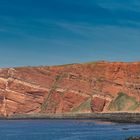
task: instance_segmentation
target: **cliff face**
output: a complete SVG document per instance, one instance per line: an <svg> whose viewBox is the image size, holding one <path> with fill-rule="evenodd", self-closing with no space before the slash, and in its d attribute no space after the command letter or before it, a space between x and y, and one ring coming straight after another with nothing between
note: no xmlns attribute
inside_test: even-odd
<svg viewBox="0 0 140 140"><path fill-rule="evenodd" d="M93 62L95 63L78 64L66 65L62 66L44 67L34 67L12 68L0 69L0 115L8 116L14 114L21 114L44 113L74 113L104 112L117 111L140 111L140 62L133 63Z"/></svg>

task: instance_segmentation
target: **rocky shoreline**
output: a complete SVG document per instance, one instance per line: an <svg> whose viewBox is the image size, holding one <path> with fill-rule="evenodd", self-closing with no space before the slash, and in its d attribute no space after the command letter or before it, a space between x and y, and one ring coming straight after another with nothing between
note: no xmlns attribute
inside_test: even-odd
<svg viewBox="0 0 140 140"><path fill-rule="evenodd" d="M7 116L9 117L0 116L1 121L2 120L6 120L6 119L10 120L27 119L94 119L104 121L114 122L121 123L140 123L140 113L134 113L122 112L119 112L115 113L85 113L69 114L54 114L56 115L52 114L26 114Z"/></svg>
<svg viewBox="0 0 140 140"><path fill-rule="evenodd" d="M140 140L140 137L130 137L125 140Z"/></svg>
<svg viewBox="0 0 140 140"><path fill-rule="evenodd" d="M114 112L112 113L86 113L70 114L20 114L4 117L5 116L0 116L0 120L40 120L44 119L49 120L56 120L68 119L66 120L73 119L77 120L80 119L84 119L104 121L108 122L121 123L135 123L140 124L140 113L138 112ZM140 137L130 137L128 138L124 140L140 140Z"/></svg>

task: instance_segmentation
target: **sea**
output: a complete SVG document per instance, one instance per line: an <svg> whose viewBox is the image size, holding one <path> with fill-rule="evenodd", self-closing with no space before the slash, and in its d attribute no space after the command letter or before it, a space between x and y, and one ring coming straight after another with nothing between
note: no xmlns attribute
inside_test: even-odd
<svg viewBox="0 0 140 140"><path fill-rule="evenodd" d="M77 120L0 120L0 140L124 140L129 137L132 136L140 136L140 124L114 123L101 121L84 119L85 120Z"/></svg>

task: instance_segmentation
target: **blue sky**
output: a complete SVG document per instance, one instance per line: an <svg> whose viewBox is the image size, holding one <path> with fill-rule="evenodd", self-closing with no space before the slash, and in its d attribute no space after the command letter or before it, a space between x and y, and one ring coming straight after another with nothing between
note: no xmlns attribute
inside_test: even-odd
<svg viewBox="0 0 140 140"><path fill-rule="evenodd" d="M140 0L0 0L0 67L25 66L51 65L55 65L69 63L78 63L90 61L106 60L107 61L140 61Z"/></svg>

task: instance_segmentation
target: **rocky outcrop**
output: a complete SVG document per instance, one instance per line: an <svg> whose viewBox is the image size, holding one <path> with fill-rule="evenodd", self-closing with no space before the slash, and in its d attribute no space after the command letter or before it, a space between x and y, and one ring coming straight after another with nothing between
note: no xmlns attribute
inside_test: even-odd
<svg viewBox="0 0 140 140"><path fill-rule="evenodd" d="M130 137L125 140L140 140L140 137Z"/></svg>
<svg viewBox="0 0 140 140"><path fill-rule="evenodd" d="M91 104L91 108L93 112L102 112L103 111L106 104L106 99L98 98L100 97L96 97L92 99Z"/></svg>
<svg viewBox="0 0 140 140"><path fill-rule="evenodd" d="M47 67L30 67L14 68L10 68L0 69L0 115L9 116L15 114L22 114L45 113L51 114L62 113L77 113L75 112L83 113L98 112L131 111L140 111L140 62L131 63L115 62L92 62L94 63L77 64L57 66Z"/></svg>

